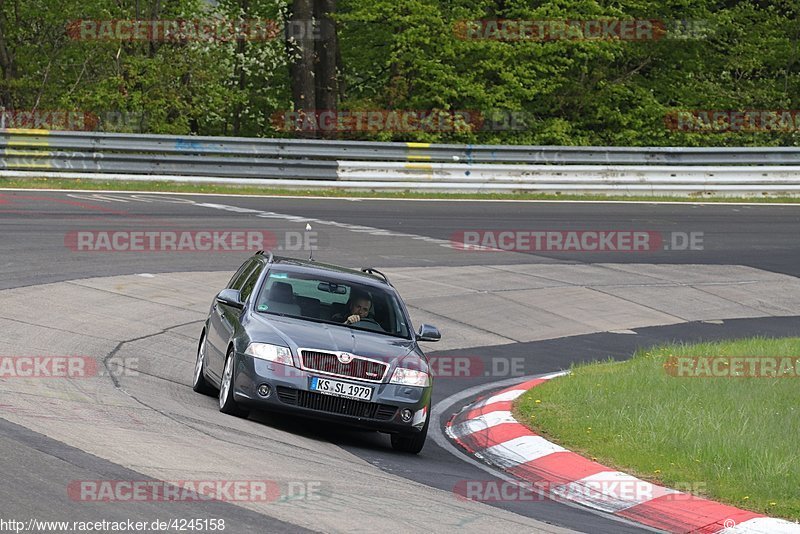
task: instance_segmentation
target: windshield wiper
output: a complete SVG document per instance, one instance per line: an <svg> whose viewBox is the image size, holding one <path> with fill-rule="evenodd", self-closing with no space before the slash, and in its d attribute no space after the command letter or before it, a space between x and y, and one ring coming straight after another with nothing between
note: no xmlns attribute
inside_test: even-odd
<svg viewBox="0 0 800 534"><path fill-rule="evenodd" d="M399 334L388 332L384 330L375 330L367 328L360 327L354 326L358 323L352 324L344 324L341 326L346 326L353 329L360 331L375 333L398 338L403 339L410 339L410 337L403 336Z"/></svg>

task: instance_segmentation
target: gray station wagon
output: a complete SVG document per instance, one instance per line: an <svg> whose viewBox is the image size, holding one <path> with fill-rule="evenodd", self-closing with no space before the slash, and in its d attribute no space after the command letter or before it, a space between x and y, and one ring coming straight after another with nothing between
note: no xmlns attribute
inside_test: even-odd
<svg viewBox="0 0 800 534"><path fill-rule="evenodd" d="M300 416L335 421L348 425L390 433L393 449L416 454L423 448L430 419L432 378L427 359L417 342L440 340L437 328L423 324L415 333L403 302L385 275L372 268L353 270L315 262L275 256L259 252L245 262L214 300L200 337L192 388L202 394L218 394L220 412L246 417L251 409L287 412Z"/></svg>

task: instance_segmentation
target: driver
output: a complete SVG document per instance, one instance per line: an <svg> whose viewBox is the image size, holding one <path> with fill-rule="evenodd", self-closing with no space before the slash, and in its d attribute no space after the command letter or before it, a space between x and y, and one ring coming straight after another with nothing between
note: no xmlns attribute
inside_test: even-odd
<svg viewBox="0 0 800 534"><path fill-rule="evenodd" d="M348 325L358 322L367 317L372 304L371 298L369 293L353 292L347 303L348 316L346 318L343 322ZM333 320L341 321L343 316L339 315Z"/></svg>
<svg viewBox="0 0 800 534"><path fill-rule="evenodd" d="M372 299L369 293L364 291L354 290L347 302L346 309L347 316L340 314L334 315L331 319L337 322L341 322L345 325L350 325L364 321L358 327L376 331L384 332L383 327L372 318L368 316L372 306Z"/></svg>

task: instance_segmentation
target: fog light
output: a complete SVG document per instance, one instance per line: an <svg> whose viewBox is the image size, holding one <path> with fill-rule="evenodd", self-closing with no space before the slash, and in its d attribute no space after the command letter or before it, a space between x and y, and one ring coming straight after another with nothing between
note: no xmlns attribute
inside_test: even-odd
<svg viewBox="0 0 800 534"><path fill-rule="evenodd" d="M408 409L404 409L400 412L401 420L406 423L410 422L413 416L413 414L412 410Z"/></svg>
<svg viewBox="0 0 800 534"><path fill-rule="evenodd" d="M258 388L258 394L263 397L268 397L271 393L271 389L269 385L265 384L261 384Z"/></svg>

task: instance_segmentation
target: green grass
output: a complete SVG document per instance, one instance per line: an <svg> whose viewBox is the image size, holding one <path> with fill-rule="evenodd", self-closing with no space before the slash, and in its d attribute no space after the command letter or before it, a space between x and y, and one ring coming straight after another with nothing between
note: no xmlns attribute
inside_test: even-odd
<svg viewBox="0 0 800 534"><path fill-rule="evenodd" d="M774 339L755 338L728 342L663 346L636 353L630 361L576 365L569 376L553 380L531 390L517 400L514 410L519 421L528 423L532 429L567 448L608 466L666 486L695 493L723 502L769 515L794 520L800 520L800 378L691 378L670 376L663 366L669 356L800 356L800 338Z"/></svg>
<svg viewBox="0 0 800 534"><path fill-rule="evenodd" d="M29 189L51 189L164 192L289 196L307 196L341 198L351 197L372 198L429 199L455 200L464 199L511 200L559 200L582 201L615 200L649 202L665 201L678 202L697 202L800 203L800 197L781 197L763 196L741 197L717 197L702 195L680 196L638 196L587 194L551 194L520 192L498 193L452 193L405 191L390 192L317 189L285 189L248 186L214 185L198 185L170 182L150 182L39 178L0 178L0 189L20 188Z"/></svg>

